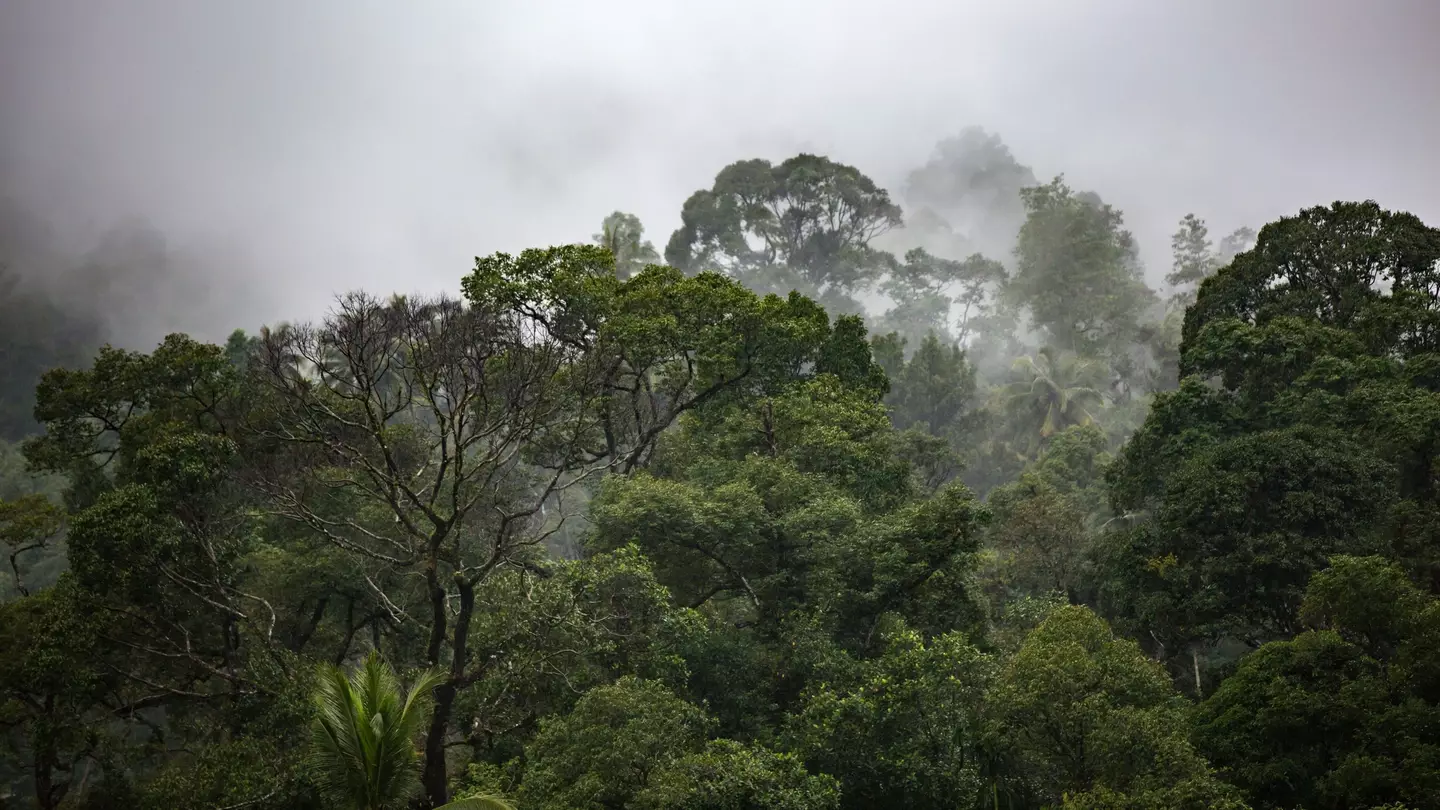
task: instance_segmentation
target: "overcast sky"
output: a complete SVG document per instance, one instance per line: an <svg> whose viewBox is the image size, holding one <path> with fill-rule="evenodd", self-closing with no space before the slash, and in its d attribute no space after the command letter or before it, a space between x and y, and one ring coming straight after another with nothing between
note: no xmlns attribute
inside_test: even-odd
<svg viewBox="0 0 1440 810"><path fill-rule="evenodd" d="M193 328L212 340L233 328L317 313L335 292L361 286L380 292L455 289L477 254L588 239L606 212L635 211L662 248L686 196L735 159L816 151L857 166L890 188L942 138L975 123L998 133L1041 178L1060 173L1123 209L1155 276L1163 273L1173 222L1192 210L1221 232L1338 199L1374 199L1440 224L1440 7L1434 0L1054 0L971 2L935 0L611 0L0 0L0 188L73 236L135 214L151 220L178 246L214 254L229 283L183 318L172 311L151 314L152 328Z"/></svg>

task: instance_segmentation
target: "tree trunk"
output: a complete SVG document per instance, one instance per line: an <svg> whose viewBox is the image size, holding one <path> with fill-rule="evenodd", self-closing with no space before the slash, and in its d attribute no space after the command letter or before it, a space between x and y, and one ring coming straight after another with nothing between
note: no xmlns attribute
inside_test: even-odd
<svg viewBox="0 0 1440 810"><path fill-rule="evenodd" d="M54 782L54 773L58 765L59 757L52 740L47 736L42 736L40 744L33 756L33 777L37 806L43 810L52 810L58 806L65 793ZM47 695L44 702L45 711L47 716L53 717L55 706L55 699L53 695Z"/></svg>
<svg viewBox="0 0 1440 810"><path fill-rule="evenodd" d="M1195 694L1197 701L1203 697L1202 690L1201 673L1198 655L1199 643L1191 645L1193 675L1194 679Z"/></svg>
<svg viewBox="0 0 1440 810"><path fill-rule="evenodd" d="M422 776L422 785L430 807L440 807L449 801L446 755L446 738L456 696L465 679L465 668L468 661L468 630L474 608L475 594L474 584L457 576L456 580L460 599L452 639L453 650L447 682L434 690L435 700L425 746L425 758Z"/></svg>
<svg viewBox="0 0 1440 810"><path fill-rule="evenodd" d="M457 690L453 684L445 683L434 690L434 706L425 745L425 758L422 776L422 783L428 807L435 808L449 802L445 739L448 734L448 726Z"/></svg>

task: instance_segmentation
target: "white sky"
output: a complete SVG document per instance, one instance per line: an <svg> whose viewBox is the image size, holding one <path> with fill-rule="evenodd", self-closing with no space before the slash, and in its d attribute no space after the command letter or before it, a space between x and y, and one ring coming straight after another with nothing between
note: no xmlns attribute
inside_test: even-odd
<svg viewBox="0 0 1440 810"><path fill-rule="evenodd" d="M1168 237L1181 215L1193 210L1221 232L1338 199L1372 198L1440 225L1440 16L1434 0L1135 0L933 1L580 0L0 0L0 161L5 190L75 237L126 216L143 215L181 247L216 257L214 295L148 315L149 331L187 328L217 339L234 327L316 314L342 289L453 291L477 254L588 239L606 213L618 208L639 214L662 249L686 197L732 160L816 151L857 166L894 191L905 171L923 162L936 141L974 123L996 132L1042 179L1060 173L1123 209L1155 277L1168 265Z"/></svg>

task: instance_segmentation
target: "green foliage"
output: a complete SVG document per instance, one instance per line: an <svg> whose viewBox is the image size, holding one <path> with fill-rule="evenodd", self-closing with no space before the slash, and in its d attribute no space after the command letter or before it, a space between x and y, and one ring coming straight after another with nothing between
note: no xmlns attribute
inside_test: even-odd
<svg viewBox="0 0 1440 810"><path fill-rule="evenodd" d="M1177 391L1158 396L1145 425L1121 453L1109 476L1115 511L1146 518L1108 543L1108 600L1134 631L1160 640L1173 655L1195 638L1238 638L1256 644L1294 634L1304 586L1331 554L1394 554L1415 575L1430 581L1437 569L1431 539L1435 509L1429 459L1440 412L1426 376L1431 350L1422 337L1431 327L1440 234L1409 215L1388 213L1372 203L1339 203L1280 220L1262 229L1257 243L1205 281L1185 320L1181 367L1188 376Z"/></svg>
<svg viewBox="0 0 1440 810"><path fill-rule="evenodd" d="M874 350L891 379L890 394L885 400L896 428L902 430L916 428L932 435L945 438L957 446L965 446L981 426L984 415L977 410L978 390L975 367L968 362L965 352L957 346L943 346L935 333L927 335L907 361L900 355L905 345L904 339L894 333L884 338L876 337Z"/></svg>
<svg viewBox="0 0 1440 810"><path fill-rule="evenodd" d="M1332 568L1315 575L1305 599L1305 616L1312 625L1324 628L1301 633L1292 639L1268 643L1240 662L1236 670L1198 709L1197 741L1227 777L1248 794L1257 807L1370 807L1398 801L1422 807L1440 798L1440 783L1432 769L1440 748L1434 729L1440 718L1433 664L1433 641L1440 611L1433 597L1419 593L1396 565L1379 558L1337 557Z"/></svg>
<svg viewBox="0 0 1440 810"><path fill-rule="evenodd" d="M1099 532L1105 511L1102 471L1108 462L1105 433L1093 425L1071 427L1056 435L1041 458L1027 467L1015 481L993 490L986 501L996 516L987 535L988 544L999 554L999 578L1008 595L1056 592L1075 598L1088 591L1094 580L1091 562L1092 541Z"/></svg>
<svg viewBox="0 0 1440 810"><path fill-rule="evenodd" d="M1263 227L1255 247L1202 285L1200 298L1186 316L1185 344L1203 342L1202 333L1232 318L1261 329L1280 318L1303 318L1325 326L1353 331L1368 353L1378 355L1393 351L1405 356L1436 350L1429 338L1417 327L1434 323L1433 283L1440 254L1440 233L1410 214L1385 211L1372 201L1311 208ZM1187 358L1186 374L1208 370Z"/></svg>
<svg viewBox="0 0 1440 810"><path fill-rule="evenodd" d="M1170 301L1182 310L1194 303L1198 285L1237 256L1254 246L1256 235L1252 229L1242 227L1222 239L1217 249L1210 240L1205 221L1192 214L1186 214L1171 240L1173 261L1171 271L1166 277L1166 282L1177 290Z"/></svg>
<svg viewBox="0 0 1440 810"><path fill-rule="evenodd" d="M623 280L632 276L642 268L659 262L660 256L652 243L644 238L644 227L635 215L617 211L607 216L602 223L601 231L593 236L594 242L610 251L614 257L617 276Z"/></svg>
<svg viewBox="0 0 1440 810"><path fill-rule="evenodd" d="M861 318L854 316L841 316L836 321L830 336L820 348L815 363L815 373L832 375L844 385L872 393L877 397L881 397L890 391L890 383L884 368L874 362L869 344L866 339L867 331Z"/></svg>
<svg viewBox="0 0 1440 810"><path fill-rule="evenodd" d="M486 662L474 682L456 698L455 720L480 758L501 760L523 746L533 716L562 713L573 706L577 692L607 683L625 673L637 673L677 687L687 682L687 663L678 651L703 631L692 612L671 608L669 592L657 582L649 562L634 547L555 564L541 576L523 569L505 572L487 581L476 593L477 610L469 633L476 660Z"/></svg>
<svg viewBox="0 0 1440 810"><path fill-rule="evenodd" d="M821 683L814 687L794 721L794 742L813 769L836 776L843 788L842 808L900 806L918 808L946 808L975 806L985 788L985 756L981 749L983 700L995 672L994 660L976 650L961 633L949 633L926 642L915 631L899 630L890 637L884 654L846 674L841 683Z"/></svg>
<svg viewBox="0 0 1440 810"><path fill-rule="evenodd" d="M1096 386L1100 383L1101 367L1096 362L1048 348L1043 348L1034 356L1021 357L1015 361L1015 370L1020 379L1002 389L1003 407L1015 426L1016 439L1034 453L1053 436L1071 426L1092 424L1104 398Z"/></svg>
<svg viewBox="0 0 1440 810"><path fill-rule="evenodd" d="M1295 632L1297 615L1309 576L1335 554L1366 553L1379 547L1372 531L1393 497L1393 478L1387 465L1349 437L1335 432L1299 427L1244 436L1222 442L1194 455L1168 478L1153 518L1130 531L1117 534L1108 552L1111 584L1107 586L1117 603L1132 605L1132 618L1173 646L1203 638L1237 637L1256 644Z"/></svg>
<svg viewBox="0 0 1440 810"><path fill-rule="evenodd" d="M809 774L797 757L729 740L714 740L699 752L681 757L657 773L628 806L640 810L835 810L839 805L840 792L834 780L826 776Z"/></svg>
<svg viewBox="0 0 1440 810"><path fill-rule="evenodd" d="M1084 607L1066 607L1054 612L1033 631L1002 672L991 699L998 727L993 731L999 753L1018 776L1006 789L1046 802L1089 792L1089 797L1069 799L1081 806L1200 807L1225 806L1232 802L1230 789L1214 778L1207 765L1186 738L1187 707L1161 666L1147 659L1133 642L1114 637L1104 622Z"/></svg>
<svg viewBox="0 0 1440 810"><path fill-rule="evenodd" d="M41 808L57 807L112 742L106 731L102 698L116 688L118 680L99 654L102 623L77 602L72 583L63 578L57 586L0 605L0 734L0 772L13 768L30 774L29 792Z"/></svg>
<svg viewBox="0 0 1440 810"><path fill-rule="evenodd" d="M734 163L688 202L662 267L633 215L612 213L593 243L481 257L462 282L464 299L345 295L323 322L234 332L223 347L171 335L149 354L103 347L90 364L45 373L34 399L44 433L0 450L0 797L45 808L507 807L506 795L540 809L840 810L844 808L1367 808L1440 805L1440 499L1433 475L1440 445L1439 232L1370 203L1323 207L1214 243L1198 217L1181 221L1168 309L1148 290L1120 212L1057 181L1039 187L994 137L969 131L910 178L911 228L875 239L900 221L889 195L856 170L819 157ZM895 308L868 323L851 297L877 283ZM1015 235L1014 272L976 252L1001 255ZM407 692L382 657L417 679Z"/></svg>
<svg viewBox="0 0 1440 810"><path fill-rule="evenodd" d="M763 159L740 161L721 169L711 189L697 191L683 204L681 227L672 234L664 254L669 263L686 271L721 270L757 291L782 295L794 289L837 311L852 312L859 308L848 296L875 281L893 259L869 246L872 239L901 224L901 209L891 201L888 193L855 168L819 156L802 154L775 165Z"/></svg>
<svg viewBox="0 0 1440 810"><path fill-rule="evenodd" d="M895 266L879 288L896 304L880 318L881 322L912 340L918 340L933 332L964 344L976 339L986 316L996 303L995 295L1007 278L1004 265L976 253L962 261L944 259L931 255L921 247L906 252L903 263ZM958 305L958 317L951 312Z"/></svg>
<svg viewBox="0 0 1440 810"><path fill-rule="evenodd" d="M277 746L273 740L258 736L250 736L231 740L212 742L192 756L180 756L169 761L137 792L134 805L145 810L163 810L180 806L225 806L242 803L265 810L307 810L322 807L313 787L306 780L303 765L297 763L294 753ZM364 807L368 805L338 804L340 808Z"/></svg>
<svg viewBox="0 0 1440 810"><path fill-rule="evenodd" d="M444 682L443 674L430 671L419 676L406 693L402 693L393 670L372 651L361 668L348 677L338 666L321 667L315 698L317 716L313 724L311 770L316 784L333 806L347 810L386 810L403 807L418 793L414 740L424 719L423 703L430 691ZM513 810L509 803L497 797L471 797L446 804L442 810Z"/></svg>
<svg viewBox="0 0 1440 810"><path fill-rule="evenodd" d="M1133 237L1124 229L1120 211L1074 192L1059 177L1049 183L1020 191L1029 215L1020 231L1016 249L1017 267L1005 291L1010 301L1026 308L1035 324L1059 350L1086 352L1106 351L1131 338L1152 294L1144 285L1136 262Z"/></svg>
<svg viewBox="0 0 1440 810"><path fill-rule="evenodd" d="M12 501L0 500L0 551L7 557L9 581L0 586L0 603L15 595L28 596L33 586L51 584L47 582L36 583L31 575L55 554L53 546L64 526L64 511L44 495L27 495Z"/></svg>
<svg viewBox="0 0 1440 810"><path fill-rule="evenodd" d="M425 673L402 695L393 671L373 651L360 671L349 677L339 667L326 667L320 673L316 696L317 717L312 738L315 778L319 787L335 805L360 810L380 810L403 806L414 795L419 785L414 772L416 754L413 741L423 720L422 699L444 679L437 673Z"/></svg>
<svg viewBox="0 0 1440 810"><path fill-rule="evenodd" d="M655 561L658 575L682 604L700 606L720 595L751 617L773 621L806 603L819 609L842 627L864 628L888 611L900 610L928 626L942 615L967 614L967 578L985 510L958 484L918 501L909 469L894 458L895 435L879 406L841 388L833 377L822 376L751 409L731 411L714 423L692 420L660 455L655 475L609 481L595 504L593 548L610 550L635 541Z"/></svg>
<svg viewBox="0 0 1440 810"><path fill-rule="evenodd" d="M702 748L710 723L705 714L657 682L627 678L586 692L569 714L546 719L527 751L527 764L522 803L544 810L604 810L627 807L667 765Z"/></svg>

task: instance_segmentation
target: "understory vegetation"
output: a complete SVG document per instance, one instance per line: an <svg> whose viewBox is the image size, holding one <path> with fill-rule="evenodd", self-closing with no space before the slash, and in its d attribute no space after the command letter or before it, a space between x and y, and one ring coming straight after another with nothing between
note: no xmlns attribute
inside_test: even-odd
<svg viewBox="0 0 1440 810"><path fill-rule="evenodd" d="M633 214L612 213L591 242L480 257L451 298L348 292L321 321L237 331L221 346L176 333L146 352L106 346L85 318L47 309L36 291L0 280L0 808L519 808L539 810L668 810L1440 808L1440 230L1371 202L1328 203L1216 239L1196 214L1180 221L1164 285L1151 286L1121 211L1060 178L1041 182L993 135L974 129L947 141L891 193L856 168L816 155L736 161L683 203L680 228L658 249Z"/></svg>

